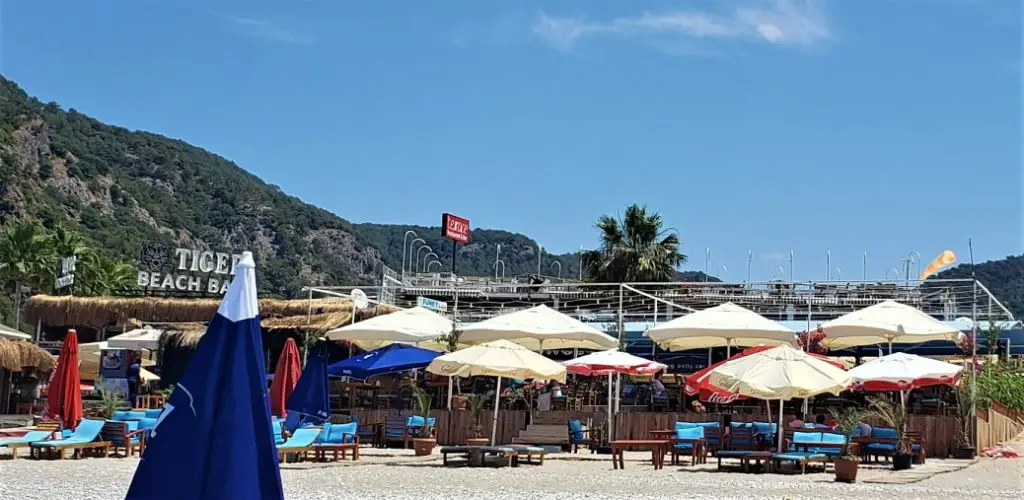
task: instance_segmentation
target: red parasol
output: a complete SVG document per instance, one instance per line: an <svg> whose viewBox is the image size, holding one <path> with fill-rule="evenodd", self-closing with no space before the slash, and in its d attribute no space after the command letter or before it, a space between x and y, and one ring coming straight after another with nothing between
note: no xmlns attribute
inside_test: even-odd
<svg viewBox="0 0 1024 500"><path fill-rule="evenodd" d="M301 367L298 350L294 339L288 338L285 343L284 348L278 360L270 390L271 414L278 416L285 417L287 413L285 407L287 401L295 387L301 374Z"/></svg>
<svg viewBox="0 0 1024 500"><path fill-rule="evenodd" d="M83 409L80 385L77 332L70 328L63 342L56 367L47 391L47 403L45 414L48 418L58 419L65 428L76 428L83 415Z"/></svg>
<svg viewBox="0 0 1024 500"><path fill-rule="evenodd" d="M728 359L712 365L685 378L684 390L687 395L692 396L699 395L701 401L721 404L730 403L736 400L746 398L714 386L710 384L710 377L705 376L711 371L724 363L775 347L770 345L758 345L744 350ZM845 369L843 363L823 355L809 353L814 357L840 368Z"/></svg>

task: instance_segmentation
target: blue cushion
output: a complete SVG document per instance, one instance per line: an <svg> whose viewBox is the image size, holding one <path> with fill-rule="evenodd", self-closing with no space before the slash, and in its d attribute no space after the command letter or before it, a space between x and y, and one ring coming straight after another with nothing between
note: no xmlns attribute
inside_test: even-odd
<svg viewBox="0 0 1024 500"><path fill-rule="evenodd" d="M799 461L808 459L813 458L823 457L824 455L819 453L809 452L794 452L790 451L792 452L780 453L773 455L773 459L780 460Z"/></svg>
<svg viewBox="0 0 1024 500"><path fill-rule="evenodd" d="M281 444L285 442L283 435L283 428L281 422L277 421L272 422L273 436L276 444Z"/></svg>
<svg viewBox="0 0 1024 500"><path fill-rule="evenodd" d="M120 421L127 420L129 412L127 411L115 411L113 416L113 420L118 421Z"/></svg>
<svg viewBox="0 0 1024 500"><path fill-rule="evenodd" d="M741 428L752 428L752 423L750 422L730 422L730 427L734 429Z"/></svg>
<svg viewBox="0 0 1024 500"><path fill-rule="evenodd" d="M879 438L896 439L897 435L895 428L888 428L876 427L872 428L871 437L874 438Z"/></svg>
<svg viewBox="0 0 1024 500"><path fill-rule="evenodd" d="M128 433L138 430L140 425L140 420L128 420L124 422L127 428ZM119 446L124 446L124 439L120 436L111 436L111 442ZM135 444L139 443L139 436L137 435L130 438L130 443Z"/></svg>
<svg viewBox="0 0 1024 500"><path fill-rule="evenodd" d="M350 443L354 442L354 435L359 424L355 422L351 422L346 424L325 424L323 431L320 436L320 442L325 443L337 444L342 443Z"/></svg>
<svg viewBox="0 0 1024 500"><path fill-rule="evenodd" d="M738 457L742 457L747 455L753 453L753 451L747 450L721 450L716 453L716 457L731 458Z"/></svg>
<svg viewBox="0 0 1024 500"><path fill-rule="evenodd" d="M155 428L157 424L158 420L157 418L144 418L139 420L139 429L149 430Z"/></svg>
<svg viewBox="0 0 1024 500"><path fill-rule="evenodd" d="M777 429L777 424L773 423L761 422L753 422L752 427L753 433L756 435L770 436L775 434Z"/></svg>
<svg viewBox="0 0 1024 500"><path fill-rule="evenodd" d="M128 411L127 414L127 418L130 419L135 419L135 420L148 417L147 416L146 411Z"/></svg>
<svg viewBox="0 0 1024 500"><path fill-rule="evenodd" d="M144 411L145 415L145 418L159 418L159 417L163 411L163 408L159 408L157 409L148 409Z"/></svg>
<svg viewBox="0 0 1024 500"><path fill-rule="evenodd" d="M870 443L865 446L865 448L871 451L885 452L892 453L896 451L896 445L892 443ZM920 450L920 444L912 444L912 451L916 453Z"/></svg>
<svg viewBox="0 0 1024 500"><path fill-rule="evenodd" d="M820 442L822 433L816 432L794 432L792 442L797 443L803 442L812 443Z"/></svg>
<svg viewBox="0 0 1024 500"><path fill-rule="evenodd" d="M678 428L674 431L677 439L700 439L704 437L704 427L696 426L697 427L685 428ZM677 443L673 446L680 449L692 449L692 443Z"/></svg>
<svg viewBox="0 0 1024 500"><path fill-rule="evenodd" d="M568 424L572 435L573 440L584 440L584 435L581 420L570 420Z"/></svg>
<svg viewBox="0 0 1024 500"><path fill-rule="evenodd" d="M407 427L419 427L424 425L424 417L420 416L412 416L407 418Z"/></svg>

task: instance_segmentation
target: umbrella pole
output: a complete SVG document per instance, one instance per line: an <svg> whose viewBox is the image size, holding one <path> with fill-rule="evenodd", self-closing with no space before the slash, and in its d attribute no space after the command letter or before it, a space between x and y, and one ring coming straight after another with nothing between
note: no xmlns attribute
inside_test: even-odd
<svg viewBox="0 0 1024 500"><path fill-rule="evenodd" d="M613 388L613 378L611 373L608 373L608 407L607 416L608 436L606 436L609 442L611 441L612 429L612 410Z"/></svg>
<svg viewBox="0 0 1024 500"><path fill-rule="evenodd" d="M452 410L453 388L453 377L449 376L448 381L448 402L447 406L448 410Z"/></svg>
<svg viewBox="0 0 1024 500"><path fill-rule="evenodd" d="M893 353L892 348L892 338L890 337L888 341L888 354L890 354L891 355Z"/></svg>
<svg viewBox="0 0 1024 500"><path fill-rule="evenodd" d="M615 400L615 413L618 413L620 411L621 401L621 389L622 391L621 382L621 374L617 373L615 377L616 381Z"/></svg>
<svg viewBox="0 0 1024 500"><path fill-rule="evenodd" d="M783 453L783 400L779 399L779 417L777 431L778 449L779 453Z"/></svg>
<svg viewBox="0 0 1024 500"><path fill-rule="evenodd" d="M494 413L492 425L492 431L491 442L492 446L496 444L496 435L498 419L498 415L500 403L500 398L501 388L500 390L502 376L497 377L497 385L495 393L495 398Z"/></svg>

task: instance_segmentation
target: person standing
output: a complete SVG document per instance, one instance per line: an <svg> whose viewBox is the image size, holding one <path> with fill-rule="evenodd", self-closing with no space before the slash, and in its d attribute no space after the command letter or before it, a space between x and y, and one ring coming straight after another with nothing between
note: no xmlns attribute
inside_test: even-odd
<svg viewBox="0 0 1024 500"><path fill-rule="evenodd" d="M141 377L140 373L141 369L141 359L139 354L135 352L130 352L131 357L127 372L129 407L135 407L137 397L139 393L139 389Z"/></svg>

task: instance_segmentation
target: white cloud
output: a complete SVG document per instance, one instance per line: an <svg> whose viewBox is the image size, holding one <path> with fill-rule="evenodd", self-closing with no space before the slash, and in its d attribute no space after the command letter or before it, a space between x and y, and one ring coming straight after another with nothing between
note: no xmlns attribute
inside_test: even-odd
<svg viewBox="0 0 1024 500"><path fill-rule="evenodd" d="M558 50L569 51L582 39L601 37L632 38L667 37L691 39L709 39L761 42L783 46L811 46L833 36L818 0L776 0L772 2L763 1L750 1L748 6L722 13L682 10L659 12L645 12L636 16L619 17L604 21L591 21L583 18L553 17L543 12L539 13L532 26L533 33Z"/></svg>
<svg viewBox="0 0 1024 500"><path fill-rule="evenodd" d="M295 45L312 45L314 41L313 37L309 35L288 30L270 21L257 19L228 16L222 16L232 29L246 35L251 36L269 41Z"/></svg>

